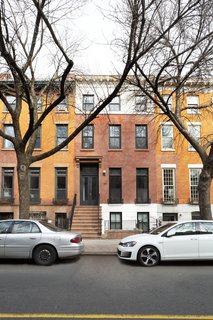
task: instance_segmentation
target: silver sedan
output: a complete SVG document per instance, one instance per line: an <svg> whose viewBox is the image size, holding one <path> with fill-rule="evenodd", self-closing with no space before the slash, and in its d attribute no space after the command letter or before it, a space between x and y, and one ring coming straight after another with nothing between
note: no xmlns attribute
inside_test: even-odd
<svg viewBox="0 0 213 320"><path fill-rule="evenodd" d="M68 258L80 255L84 249L81 234L67 231L63 231L44 221L24 220L2 220L0 223L0 258L5 258L9 259L13 258L18 259L33 259L36 264L48 266L54 263L57 258Z"/></svg>

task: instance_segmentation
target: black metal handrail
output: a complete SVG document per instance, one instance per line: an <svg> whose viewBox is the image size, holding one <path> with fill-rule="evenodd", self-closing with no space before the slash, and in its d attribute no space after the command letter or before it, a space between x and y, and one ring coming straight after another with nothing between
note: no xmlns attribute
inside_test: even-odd
<svg viewBox="0 0 213 320"><path fill-rule="evenodd" d="M101 220L102 220L100 216L100 193L98 196L98 234L101 235Z"/></svg>
<svg viewBox="0 0 213 320"><path fill-rule="evenodd" d="M72 206L70 213L70 216L69 227L71 230L73 220L74 212L75 212L76 202L77 195L75 194L73 199Z"/></svg>

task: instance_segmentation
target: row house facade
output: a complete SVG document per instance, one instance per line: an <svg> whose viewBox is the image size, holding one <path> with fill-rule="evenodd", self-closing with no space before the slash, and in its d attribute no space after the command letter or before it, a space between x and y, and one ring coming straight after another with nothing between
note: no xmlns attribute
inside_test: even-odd
<svg viewBox="0 0 213 320"><path fill-rule="evenodd" d="M32 165L29 176L30 182L31 210L30 214L31 218L46 219L61 227L68 227L72 221L72 229L81 231L84 237L119 237L121 232L147 232L154 227L167 221L191 220L199 217L198 196L197 186L202 166L201 160L191 145L178 134L177 130L151 101L143 96L134 89L126 86L96 118L80 132L70 144L53 156ZM69 91L65 100L56 108L51 117L45 120L40 129L36 145L35 153L43 152L65 139L69 133L73 132L108 94L112 92L115 82L114 77L102 76L77 76L72 80L74 90ZM19 211L15 153L9 141L4 141L2 137L0 177L1 181L0 219L9 217L18 218ZM199 92L195 90L191 93L183 96L184 118L190 133L200 140L211 133L212 123L212 116L204 106L212 104L212 91L208 88L204 91ZM8 133L12 132L10 115L1 103L0 110L2 128ZM170 90L166 90L163 96L168 102L170 108L174 107L175 97L169 97ZM41 114L44 107L42 100L38 107ZM24 131L26 115L22 113ZM13 97L7 97L13 103Z"/></svg>

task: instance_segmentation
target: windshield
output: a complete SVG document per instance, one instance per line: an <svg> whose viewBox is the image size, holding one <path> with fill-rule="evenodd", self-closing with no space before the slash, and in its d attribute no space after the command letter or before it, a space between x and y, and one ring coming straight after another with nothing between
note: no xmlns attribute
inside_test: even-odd
<svg viewBox="0 0 213 320"><path fill-rule="evenodd" d="M56 227L53 225L45 221L39 221L40 223L48 229L52 231L57 232L63 231L63 230L57 227Z"/></svg>
<svg viewBox="0 0 213 320"><path fill-rule="evenodd" d="M150 232L150 234L154 234L155 235L159 234L167 229L172 226L176 224L177 223L170 223L163 225L157 228Z"/></svg>

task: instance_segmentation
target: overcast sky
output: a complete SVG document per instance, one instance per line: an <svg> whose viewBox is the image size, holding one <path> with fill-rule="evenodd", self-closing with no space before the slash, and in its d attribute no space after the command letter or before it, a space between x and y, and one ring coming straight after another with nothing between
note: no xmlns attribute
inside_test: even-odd
<svg viewBox="0 0 213 320"><path fill-rule="evenodd" d="M79 68L81 70L86 73L93 74L104 74L115 73L118 67L118 63L117 56L111 45L111 42L115 36L116 32L116 28L115 24L103 15L108 15L108 10L112 10L112 6L110 6L110 0L94 0L92 1L88 1L87 5L83 9L82 13L75 21L75 26L78 31L80 38L82 39L81 44L82 50L78 52L77 57L74 58L75 68Z"/></svg>

